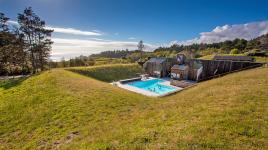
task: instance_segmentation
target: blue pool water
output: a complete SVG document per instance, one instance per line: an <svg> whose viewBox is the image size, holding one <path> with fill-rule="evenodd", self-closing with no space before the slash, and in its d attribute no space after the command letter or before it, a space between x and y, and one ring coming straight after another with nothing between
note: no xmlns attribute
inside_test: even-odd
<svg viewBox="0 0 268 150"><path fill-rule="evenodd" d="M170 92L177 90L176 89L170 86L168 86L160 84L162 82L164 82L164 80L158 79L150 79L152 80L141 81L137 81L126 83L131 86L132 86L145 90L159 94L164 94Z"/></svg>

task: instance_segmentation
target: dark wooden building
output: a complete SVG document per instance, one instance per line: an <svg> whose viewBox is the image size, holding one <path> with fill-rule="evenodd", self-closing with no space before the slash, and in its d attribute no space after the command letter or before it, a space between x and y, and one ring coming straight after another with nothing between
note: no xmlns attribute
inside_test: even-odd
<svg viewBox="0 0 268 150"><path fill-rule="evenodd" d="M182 65L174 65L171 69L171 77L172 79L181 80L186 80L188 79L189 67L189 66L184 64Z"/></svg>
<svg viewBox="0 0 268 150"><path fill-rule="evenodd" d="M188 78L189 80L200 81L206 80L212 78L216 76L225 74L236 71L252 68L257 67L259 67L263 65L262 63L258 63L246 61L229 61L231 60L226 61L212 60L207 60L193 59L189 61L189 74ZM201 66L198 70L191 73L191 70L195 70L194 67L197 63L200 67Z"/></svg>
<svg viewBox="0 0 268 150"><path fill-rule="evenodd" d="M172 58L151 58L143 64L143 68L147 74L151 75L149 76L161 77L165 77L169 75L171 70L171 67L176 63L176 59Z"/></svg>
<svg viewBox="0 0 268 150"><path fill-rule="evenodd" d="M185 64L186 60L186 56L183 54L177 54L176 59L177 60L177 64L182 65L180 64Z"/></svg>
<svg viewBox="0 0 268 150"><path fill-rule="evenodd" d="M143 64L144 71L151 76L160 77L165 77L170 76L174 80L184 80L201 81L206 80L229 73L246 69L262 66L264 64L254 62L253 58L246 56L214 56L214 60L210 60L194 59L186 60L186 57L183 55L178 55L174 58L151 58Z"/></svg>
<svg viewBox="0 0 268 150"><path fill-rule="evenodd" d="M248 56L216 56L218 55L214 56L213 60L220 61L238 61L242 62L240 61L245 62L253 62L256 60L252 57Z"/></svg>

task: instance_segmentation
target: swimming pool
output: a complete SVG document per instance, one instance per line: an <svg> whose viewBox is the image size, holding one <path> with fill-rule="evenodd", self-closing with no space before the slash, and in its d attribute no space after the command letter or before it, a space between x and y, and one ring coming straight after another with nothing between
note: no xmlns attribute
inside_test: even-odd
<svg viewBox="0 0 268 150"><path fill-rule="evenodd" d="M164 94L175 91L176 89L177 88L173 88L173 87L161 84L162 82L166 82L164 80L160 79L149 79L151 80L139 81L135 81L127 83L127 85L133 86L134 87L139 88L143 90L149 91L157 94Z"/></svg>

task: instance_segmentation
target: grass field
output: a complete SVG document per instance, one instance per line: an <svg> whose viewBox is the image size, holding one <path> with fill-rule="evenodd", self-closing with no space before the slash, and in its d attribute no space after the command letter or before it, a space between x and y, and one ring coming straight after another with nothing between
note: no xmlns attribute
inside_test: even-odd
<svg viewBox="0 0 268 150"><path fill-rule="evenodd" d="M111 77L98 80L94 79L91 73L89 77L61 69L56 69L24 79L0 83L0 149L49 149L53 148L68 149L268 149L268 77L268 68L259 68L232 74L219 78L201 83L194 87L170 96L162 98L150 98L115 87L102 81L112 81ZM106 76L112 66L104 66L105 70L95 67L83 69L98 75ZM114 81L118 79L117 72L113 72L115 77ZM124 66L116 66L122 70ZM127 67L134 68L137 66L133 65Z"/></svg>

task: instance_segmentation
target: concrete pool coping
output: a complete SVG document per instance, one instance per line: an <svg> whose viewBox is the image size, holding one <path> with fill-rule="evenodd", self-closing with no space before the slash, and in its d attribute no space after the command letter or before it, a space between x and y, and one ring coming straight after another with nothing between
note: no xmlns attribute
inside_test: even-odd
<svg viewBox="0 0 268 150"><path fill-rule="evenodd" d="M174 86L172 85L170 85L170 81L168 79L162 78L160 79L165 81L158 84L160 84L174 88L176 89L173 91L162 94L158 94L150 91L145 90L132 86L131 86L127 84L122 84L126 82L123 81L131 81L131 79L121 80L117 82L111 83L112 84L124 89L140 94L147 96L154 97L161 97L169 95L177 92L183 90L183 88ZM158 79L158 78L149 77L148 79L144 80L145 81L147 80ZM133 80L134 80L138 78L133 78Z"/></svg>

